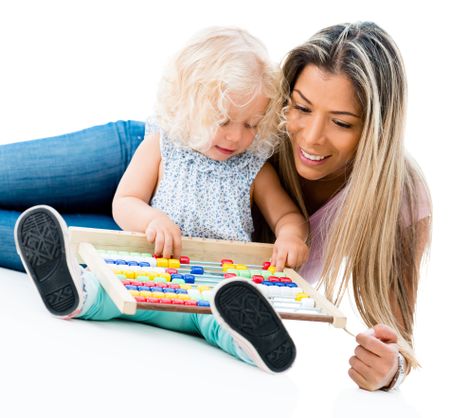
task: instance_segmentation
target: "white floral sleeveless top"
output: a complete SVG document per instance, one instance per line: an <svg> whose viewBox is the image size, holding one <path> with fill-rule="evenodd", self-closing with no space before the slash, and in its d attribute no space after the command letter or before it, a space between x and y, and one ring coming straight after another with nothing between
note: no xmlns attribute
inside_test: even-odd
<svg viewBox="0 0 450 418"><path fill-rule="evenodd" d="M163 176L151 200L150 205L163 211L180 227L183 236L244 241L251 241L251 236L254 229L251 211L250 190L256 176L262 167L266 159L258 156L248 151L224 161L213 160L194 150L178 146L155 124L153 120L148 120L146 126L146 133L160 133L161 154L163 167Z"/></svg>

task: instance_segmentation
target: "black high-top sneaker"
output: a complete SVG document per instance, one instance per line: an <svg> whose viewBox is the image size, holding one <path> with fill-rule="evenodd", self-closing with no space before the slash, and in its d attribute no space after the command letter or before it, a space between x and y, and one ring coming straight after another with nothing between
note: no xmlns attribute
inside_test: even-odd
<svg viewBox="0 0 450 418"><path fill-rule="evenodd" d="M282 372L290 368L296 358L296 346L284 326L279 316L266 298L257 287L247 280L239 279L223 280L214 290L214 295L211 305L211 309L219 324L230 333L236 343L250 358L257 366L267 372L275 373Z"/></svg>
<svg viewBox="0 0 450 418"><path fill-rule="evenodd" d="M83 302L83 282L81 276L81 269L70 249L67 225L59 213L49 206L39 205L30 208L21 214L16 223L14 232L17 251L28 275L32 278L43 301L45 306L51 314L64 318L70 318L77 315L81 310Z"/></svg>

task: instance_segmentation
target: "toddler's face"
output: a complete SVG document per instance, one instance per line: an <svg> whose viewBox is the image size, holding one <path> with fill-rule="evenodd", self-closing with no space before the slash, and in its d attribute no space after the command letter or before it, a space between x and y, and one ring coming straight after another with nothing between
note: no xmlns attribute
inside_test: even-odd
<svg viewBox="0 0 450 418"><path fill-rule="evenodd" d="M257 131L257 126L263 117L269 103L269 99L262 95L256 96L252 101L248 102L248 98L231 94L230 99L231 103L228 114L228 119L221 123L212 140L209 149L203 154L210 158L219 161L224 161L234 156L245 152L252 143Z"/></svg>

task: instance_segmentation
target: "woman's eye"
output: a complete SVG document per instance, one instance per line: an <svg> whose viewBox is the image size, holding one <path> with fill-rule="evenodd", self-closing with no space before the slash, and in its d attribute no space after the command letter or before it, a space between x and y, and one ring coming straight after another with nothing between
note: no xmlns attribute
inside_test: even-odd
<svg viewBox="0 0 450 418"><path fill-rule="evenodd" d="M337 120L334 120L334 122L337 126L347 129L351 128L351 125L347 123Z"/></svg>
<svg viewBox="0 0 450 418"><path fill-rule="evenodd" d="M255 129L257 128L257 124L251 124L247 123L244 125L246 129Z"/></svg>
<svg viewBox="0 0 450 418"><path fill-rule="evenodd" d="M223 127L224 126L228 125L230 121L231 120L223 120L225 121L221 121L219 124L219 126Z"/></svg>

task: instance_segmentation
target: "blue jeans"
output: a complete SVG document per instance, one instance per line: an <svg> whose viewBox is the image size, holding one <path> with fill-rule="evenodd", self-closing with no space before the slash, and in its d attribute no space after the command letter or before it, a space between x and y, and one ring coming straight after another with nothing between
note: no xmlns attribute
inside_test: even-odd
<svg viewBox="0 0 450 418"><path fill-rule="evenodd" d="M10 144L0 146L0 267L25 271L15 249L13 233L15 223L21 212L29 207L39 204L48 204L60 212L69 226L77 226L110 229L119 229L112 217L112 200L117 186L136 149L144 137L145 126L144 122L128 121L119 121L60 136Z"/></svg>
<svg viewBox="0 0 450 418"><path fill-rule="evenodd" d="M132 121L120 121L61 136L17 143L0 146L0 266L16 270L25 271L15 249L13 232L15 223L21 212L27 208L39 204L48 204L59 211L68 225L109 229L119 229L112 218L112 200L117 186L136 149L144 137L145 123ZM246 362L251 363L247 356L236 346L231 336L220 327L212 315L203 315L149 311L139 311L134 315L122 315L92 273L84 272L89 303L79 318L87 320L107 320L120 318L177 331L203 336L208 343L221 348L232 355Z"/></svg>

